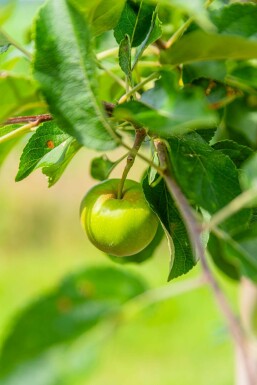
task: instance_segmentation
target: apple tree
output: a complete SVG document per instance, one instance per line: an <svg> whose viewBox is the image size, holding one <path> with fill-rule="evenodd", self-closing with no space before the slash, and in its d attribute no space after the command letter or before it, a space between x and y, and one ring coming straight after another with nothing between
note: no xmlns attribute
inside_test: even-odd
<svg viewBox="0 0 257 385"><path fill-rule="evenodd" d="M201 284L209 285L219 308L224 316L238 355L238 385L253 385L257 383L256 361L257 305L257 154L257 5L255 1L204 0L144 0L92 1L70 0L47 0L39 9L32 28L31 43L23 47L5 31L3 22L11 14L11 4L1 7L0 51L2 56L0 75L0 161L1 165L21 138L27 138L17 169L16 181L22 181L40 167L48 179L49 188L57 183L76 154L84 148L98 150L100 155L91 160L90 172L97 185L87 193L81 207L83 225L91 241L113 260L113 268L89 268L67 278L55 291L31 304L16 320L3 346L0 364L1 384L18 384L15 379L32 359L40 366L44 355L54 347L63 346L83 334L89 334L94 325L122 314L125 305L147 295L148 290L141 280L126 270L126 264L143 262L151 257L163 238L169 245L168 287L176 286L176 278L189 272L198 263L202 268ZM247 322L243 302L241 319L233 310L216 277L218 273L236 281L252 300ZM129 173L139 159L144 160L145 168L140 185L129 179ZM60 313L53 304L64 293L72 299L73 306L69 312ZM111 172L125 158L126 164L119 180L112 180ZM111 151L119 147L123 153L121 158L113 160ZM17 74L16 69L22 62L23 74ZM30 343L25 343L22 336L30 334ZM45 385L58 383L52 379L45 380ZM77 292L76 287L81 283L85 290ZM22 374L29 379L29 369ZM122 269L117 269L114 264L122 264ZM54 324L67 325L55 329ZM75 315L82 309L80 316Z"/></svg>

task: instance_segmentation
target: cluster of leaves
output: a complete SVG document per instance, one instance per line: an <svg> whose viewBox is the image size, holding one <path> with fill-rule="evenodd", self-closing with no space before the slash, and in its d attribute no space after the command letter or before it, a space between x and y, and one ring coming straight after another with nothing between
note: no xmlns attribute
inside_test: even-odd
<svg viewBox="0 0 257 385"><path fill-rule="evenodd" d="M257 237L256 214L256 165L257 135L256 117L257 95L257 5L253 2L209 1L208 7L200 0L170 2L163 0L155 1L119 0L114 3L110 1L49 0L40 9L35 20L33 32L35 47L32 67L34 76L30 76L31 54L23 49L24 56L15 56L15 43L1 28L0 33L1 64L0 81L0 97L2 101L0 111L0 164L23 135L36 130L29 138L22 154L16 180L20 181L39 167L48 177L50 187L57 182L72 159L81 148L86 147L101 151L108 151L129 144L135 125L146 127L150 143L157 137L166 142L173 176L198 218L211 227L202 241L219 268L232 279L239 279L243 274L257 283ZM165 233L169 242L171 258L169 280L185 274L197 263L197 257L192 250L187 225L181 218L181 214L164 181L160 179L153 168L149 168L142 182L147 200L158 216L162 225L152 243L139 255L121 260L125 262L141 262L151 256ZM111 306L99 297L91 320L83 319L83 325L65 325L63 336L50 334L49 340L32 338L33 346L22 345L15 365L21 365L33 355L78 336L68 334L75 326L78 334L88 329L100 319L103 313L109 316L119 302L117 289ZM112 161L104 154L92 160L91 175L99 180L106 179L119 160ZM21 316L4 347L6 361L1 372L4 377L10 365L13 345L19 340L18 330L23 320ZM148 146L148 159L159 163L153 146ZM227 211L225 217L212 226L212 215L217 218L222 209ZM21 115L38 115L34 120L9 118ZM35 307L43 305L35 304L27 311L33 322ZM88 305L87 299L75 298L76 304ZM47 306L56 300L57 294L46 299ZM70 311L70 322L76 322L76 316ZM243 190L250 193L245 203ZM52 314L58 325L58 319L54 309ZM56 384L56 380L44 384ZM43 355L44 363L49 359ZM237 203L236 210L231 202Z"/></svg>

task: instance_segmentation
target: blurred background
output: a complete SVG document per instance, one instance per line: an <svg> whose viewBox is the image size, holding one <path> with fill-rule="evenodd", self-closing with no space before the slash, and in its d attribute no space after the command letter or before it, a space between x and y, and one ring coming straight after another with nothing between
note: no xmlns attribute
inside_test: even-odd
<svg viewBox="0 0 257 385"><path fill-rule="evenodd" d="M2 343L9 330L16 315L28 303L57 285L59 281L69 273L91 265L114 266L109 260L89 243L81 228L79 221L79 206L84 193L96 182L90 177L89 170L90 161L96 154L92 151L81 150L56 185L48 190L46 178L38 170L22 182L15 183L14 179L18 169L19 157L25 142L22 142L10 155L0 171L0 306L1 310L0 325L0 343ZM119 328L111 337L107 338L88 375L81 383L93 385L127 385L131 384L150 385L191 385L195 383L199 385L233 385L233 347L223 319L218 310L211 292L206 286L162 302L144 310ZM120 268L132 271L141 276L152 287L167 285L175 285L178 280L167 283L169 256L167 244L163 242L159 247L153 258L138 266L132 265ZM41 1L19 1L12 17L4 25L5 30L22 43L27 39L29 28L34 15ZM236 286L231 282L218 278L236 307L237 293ZM143 163L138 161L129 178L139 180L143 171ZM201 274L199 266L185 277L180 278L179 282ZM110 156L113 161L121 154L114 150ZM111 176L120 177L122 165Z"/></svg>

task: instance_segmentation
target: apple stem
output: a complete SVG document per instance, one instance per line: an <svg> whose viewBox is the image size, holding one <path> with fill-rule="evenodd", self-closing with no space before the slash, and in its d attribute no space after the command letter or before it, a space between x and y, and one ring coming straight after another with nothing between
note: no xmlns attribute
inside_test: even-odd
<svg viewBox="0 0 257 385"><path fill-rule="evenodd" d="M125 181L129 172L133 165L135 161L136 156L146 136L146 131L144 128L140 127L140 128L136 127L135 130L135 138L133 146L130 151L127 157L126 165L123 172L122 177L119 184L117 196L117 199L122 199L123 190Z"/></svg>

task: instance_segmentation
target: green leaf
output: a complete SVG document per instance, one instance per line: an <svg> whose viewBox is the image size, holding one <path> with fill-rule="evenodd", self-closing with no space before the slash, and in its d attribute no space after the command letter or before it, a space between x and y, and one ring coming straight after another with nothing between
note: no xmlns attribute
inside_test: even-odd
<svg viewBox="0 0 257 385"><path fill-rule="evenodd" d="M231 258L231 256L227 251L226 243L222 239L212 234L211 233L208 244L208 249L216 266L225 274L232 279L238 281L240 280L240 269L238 265L238 260L235 258Z"/></svg>
<svg viewBox="0 0 257 385"><path fill-rule="evenodd" d="M231 140L221 140L223 141L216 142L212 147L218 152L220 152L228 156L233 161L237 168L241 168L242 165L245 161L248 158L252 155L253 151L248 147Z"/></svg>
<svg viewBox="0 0 257 385"><path fill-rule="evenodd" d="M124 38L120 43L119 50L119 64L123 72L127 75L130 80L130 84L132 80L131 67L131 48L130 39L129 35L126 34Z"/></svg>
<svg viewBox="0 0 257 385"><path fill-rule="evenodd" d="M142 95L141 101L132 101L118 105L115 109L114 114L118 119L124 119L146 127L152 134L156 134L163 137L170 137L174 135L183 134L196 129L208 129L216 126L217 116L215 112L210 110L207 99L204 94L202 89L195 87L184 87L182 90L178 85L178 80L174 73L163 70L161 79L156 82L154 87Z"/></svg>
<svg viewBox="0 0 257 385"><path fill-rule="evenodd" d="M0 123L4 121L11 116L14 116L20 113L20 109L23 112L29 109L31 110L31 103L42 102L37 94L37 90L35 85L33 81L29 78L9 74L6 72L2 72L0 75L0 98L1 102L0 117Z"/></svg>
<svg viewBox="0 0 257 385"><path fill-rule="evenodd" d="M147 34L144 40L138 48L135 57L132 67L132 71L135 66L146 48L157 40L162 36L162 30L161 23L158 17L157 10L158 9L156 9L152 17L151 25Z"/></svg>
<svg viewBox="0 0 257 385"><path fill-rule="evenodd" d="M72 139L72 138L57 127L55 122L49 121L51 122L46 122L41 125L30 139L24 149L20 161L19 170L16 176L16 181L20 181L26 177L32 172L38 168L53 164L60 161L65 154L67 150L66 144L68 141L69 145Z"/></svg>
<svg viewBox="0 0 257 385"><path fill-rule="evenodd" d="M222 35L213 33L209 33L198 30L185 35L178 41L162 54L161 59L163 64L167 64L178 65L182 63L186 64L199 61L204 61L228 59L252 59L257 58L257 41L248 39L241 36L233 35Z"/></svg>
<svg viewBox="0 0 257 385"><path fill-rule="evenodd" d="M256 149L257 147L257 129L256 120L257 122L256 100L253 100L253 105L251 105L251 99L242 99L236 100L232 103L227 106L225 120L226 128L228 132L229 137L234 140L241 143L241 144L248 145Z"/></svg>
<svg viewBox="0 0 257 385"><path fill-rule="evenodd" d="M221 61L204 61L200 62L197 62L188 64L183 66L183 82L186 83L190 83L197 79L201 78L205 78L214 80L222 82L224 82L225 78L227 74L227 68L225 63Z"/></svg>
<svg viewBox="0 0 257 385"><path fill-rule="evenodd" d="M143 183L143 187L146 198L154 212L157 214L161 222L168 240L170 251L170 271L168 279L170 280L188 272L188 271L192 269L196 262L193 255L187 233L178 211L169 193L163 180L162 180L154 187L150 186L148 182L148 176L145 176Z"/></svg>
<svg viewBox="0 0 257 385"><path fill-rule="evenodd" d="M109 256L110 259L115 262L119 264L123 264L134 263L139 264L147 260L152 257L156 249L159 245L163 238L164 233L161 225L159 225L155 236L154 238L147 247L140 252L131 256L123 257L123 258L110 255Z"/></svg>
<svg viewBox="0 0 257 385"><path fill-rule="evenodd" d="M90 24L93 35L97 36L101 34L106 31L113 29L117 25L126 1L124 0L117 0L114 2L111 0L95 0L90 2L82 0L70 0L70 3L74 4L79 10L86 18Z"/></svg>
<svg viewBox="0 0 257 385"><path fill-rule="evenodd" d="M81 147L81 146L76 140L72 139L68 139L58 147L63 147L58 150L59 156L53 164L53 159L52 154L48 153L40 162L40 167L43 166L42 171L48 178L48 187L52 187L60 178L68 165ZM52 152L53 153L54 149Z"/></svg>
<svg viewBox="0 0 257 385"><path fill-rule="evenodd" d="M108 177L113 168L116 164L116 162L114 162L110 161L106 155L101 156L93 159L90 166L90 171L91 175L94 179L102 181L108 179Z"/></svg>
<svg viewBox="0 0 257 385"><path fill-rule="evenodd" d="M218 211L242 192L238 180L238 172L234 164L230 158L220 152L216 151L210 146L196 133L191 133L181 137L173 137L169 139L170 151L170 157L174 174L180 186L192 205L203 207L209 214L213 214ZM232 232L246 226L248 223L250 215L250 210L244 209L232 216L223 223L222 227Z"/></svg>
<svg viewBox="0 0 257 385"><path fill-rule="evenodd" d="M15 8L17 1L15 0L2 0L0 6L0 25L2 25L12 14Z"/></svg>
<svg viewBox="0 0 257 385"><path fill-rule="evenodd" d="M256 189L257 187L257 152L253 153L251 157L244 162L242 168L240 175L240 183L243 190L252 189ZM257 205L257 201L255 198L255 206Z"/></svg>
<svg viewBox="0 0 257 385"><path fill-rule="evenodd" d="M68 347L71 342L83 334L87 333L98 324L102 321L117 316L121 310L124 303L134 297L144 292L145 286L139 279L130 273L108 267L91 267L69 277L56 289L51 293L42 297L30 305L18 316L13 324L9 334L2 347L2 353L0 361L0 378L11 373L20 365L35 359L43 353L52 348L60 345Z"/></svg>
<svg viewBox="0 0 257 385"><path fill-rule="evenodd" d="M118 44L124 39L126 35L129 35L132 47L136 47L140 45L145 39L151 27L152 17L156 7L145 3L147 2L143 0L138 2L133 0L127 0L126 4L124 8L119 21L117 25L114 30L114 35Z"/></svg>
<svg viewBox="0 0 257 385"><path fill-rule="evenodd" d="M235 35L242 36L247 38L251 38L251 40L257 40L257 27L256 23L257 17L257 5L252 3L244 3L244 4L237 2L228 6L222 7L211 12L210 13L210 18L217 28L218 32L225 35Z"/></svg>
<svg viewBox="0 0 257 385"><path fill-rule="evenodd" d="M97 97L96 66L92 43L92 37L85 18L65 0L53 0L48 2L40 9L36 24L36 52L34 65L35 69L35 76L39 82L44 95L54 116L60 128L77 139L82 145L99 150L111 149L117 146L117 138L103 110L101 103Z"/></svg>
<svg viewBox="0 0 257 385"><path fill-rule="evenodd" d="M211 235L209 247L211 254L221 255L223 260L226 261L227 266L225 268L221 265L219 266L225 273L235 279L238 273L247 277L256 282L257 282L257 259L256 255L257 243L257 227L255 223L246 230L240 232L235 236L233 238L226 233L220 233L217 235ZM228 266L230 267L228 271Z"/></svg>

